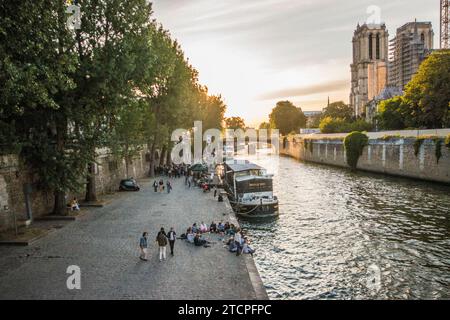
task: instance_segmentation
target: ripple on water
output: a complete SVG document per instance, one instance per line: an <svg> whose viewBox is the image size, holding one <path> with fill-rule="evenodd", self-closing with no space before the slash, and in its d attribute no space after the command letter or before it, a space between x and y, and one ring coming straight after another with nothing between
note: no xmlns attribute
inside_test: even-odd
<svg viewBox="0 0 450 320"><path fill-rule="evenodd" d="M429 299L450 298L450 188L442 186L376 175L352 173L345 170L316 165L300 163L288 158L279 158L279 169L274 178L274 190L280 201L280 217L276 220L260 223L242 222L242 226L248 230L253 245L257 250L255 261L268 293L272 299L410 299L424 298ZM367 287L368 268L374 264L379 270L381 281L379 290L373 290Z"/></svg>

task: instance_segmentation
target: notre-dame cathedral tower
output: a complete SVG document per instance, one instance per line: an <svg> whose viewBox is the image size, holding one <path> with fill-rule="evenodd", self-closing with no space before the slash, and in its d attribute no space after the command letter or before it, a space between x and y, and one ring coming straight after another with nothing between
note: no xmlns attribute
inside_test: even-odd
<svg viewBox="0 0 450 320"><path fill-rule="evenodd" d="M353 62L351 65L351 83L350 104L353 108L356 116L359 117L364 116L366 104L380 93L387 84L388 74L388 49L389 45L388 32L385 24L377 25L369 25L365 24L360 27L359 23L354 33L353 40Z"/></svg>

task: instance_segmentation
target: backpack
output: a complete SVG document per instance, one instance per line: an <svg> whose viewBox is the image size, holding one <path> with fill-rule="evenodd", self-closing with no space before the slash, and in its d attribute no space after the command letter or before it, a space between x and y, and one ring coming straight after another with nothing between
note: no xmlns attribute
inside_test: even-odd
<svg viewBox="0 0 450 320"><path fill-rule="evenodd" d="M161 246L166 246L167 244L167 240L166 236L162 233L161 232L158 236L157 241L158 241L158 245Z"/></svg>

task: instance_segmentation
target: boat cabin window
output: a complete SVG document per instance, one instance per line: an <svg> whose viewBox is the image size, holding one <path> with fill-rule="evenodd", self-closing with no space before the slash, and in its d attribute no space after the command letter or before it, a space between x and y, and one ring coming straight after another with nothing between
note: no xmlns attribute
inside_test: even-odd
<svg viewBox="0 0 450 320"><path fill-rule="evenodd" d="M252 175L253 176L262 176L263 174L262 170L248 170L246 171L236 172L236 177L248 176Z"/></svg>

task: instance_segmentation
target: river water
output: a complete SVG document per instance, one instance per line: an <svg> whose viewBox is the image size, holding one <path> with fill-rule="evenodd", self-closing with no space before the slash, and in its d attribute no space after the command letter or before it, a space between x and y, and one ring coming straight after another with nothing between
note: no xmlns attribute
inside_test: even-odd
<svg viewBox="0 0 450 320"><path fill-rule="evenodd" d="M270 298L277 299L435 299L450 298L450 187L412 180L362 173L353 173L348 170L313 164L302 163L287 157L259 156L250 159L274 172L274 191L280 202L280 216L276 220L257 222L241 221L242 227L248 231L252 244L256 248L255 261Z"/></svg>

